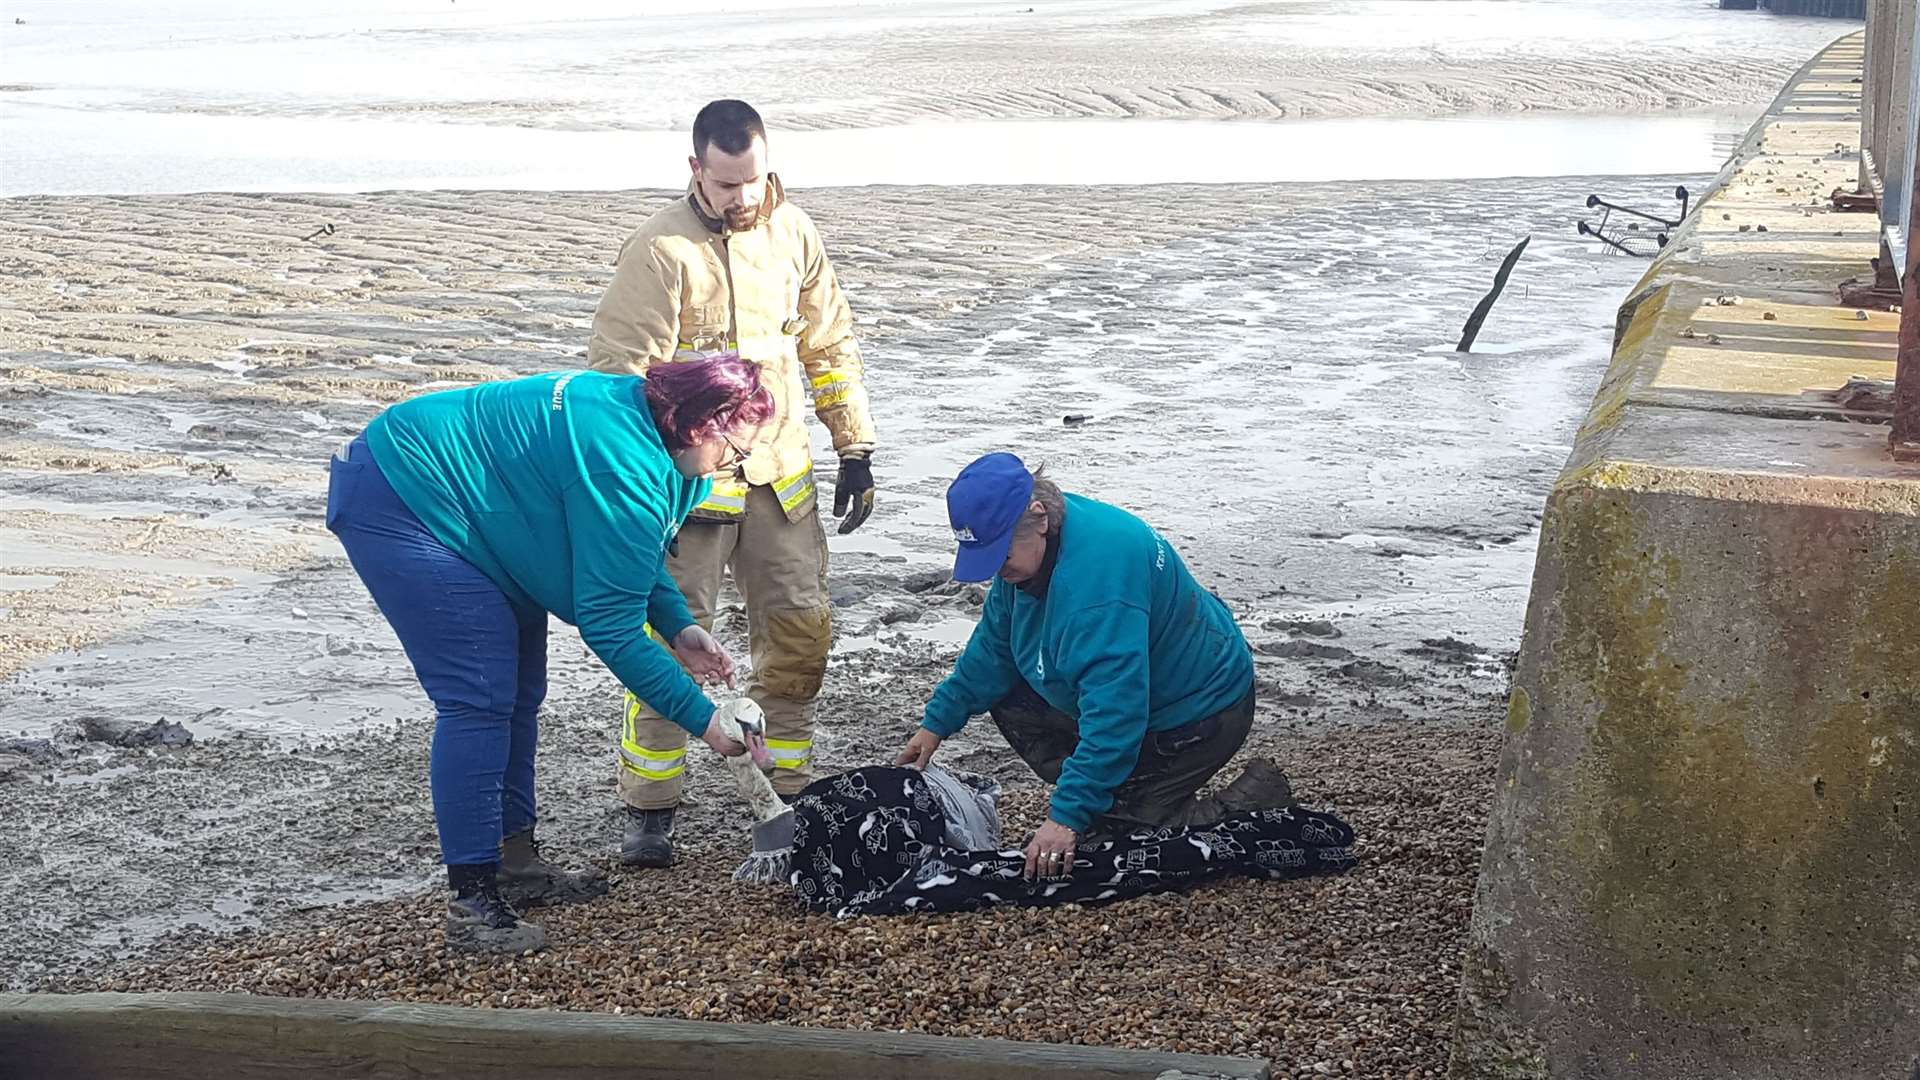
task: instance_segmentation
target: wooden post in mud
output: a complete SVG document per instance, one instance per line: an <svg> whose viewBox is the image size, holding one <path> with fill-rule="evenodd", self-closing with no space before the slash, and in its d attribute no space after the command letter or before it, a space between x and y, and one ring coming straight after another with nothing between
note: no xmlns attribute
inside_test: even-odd
<svg viewBox="0 0 1920 1080"><path fill-rule="evenodd" d="M204 1077L297 1078L344 1075L487 1080L562 1080L609 1076L653 1080L774 1076L795 1080L986 1080L1155 1080L1168 1074L1226 1080L1266 1080L1272 1074L1265 1060L984 1039L667 1019L531 1009L491 1009L202 993L104 994L0 996L0 1076L63 1080L112 1076L132 1080L199 1080Z"/></svg>
<svg viewBox="0 0 1920 1080"><path fill-rule="evenodd" d="M1482 324L1504 289L1515 264L1530 241L1530 235L1521 240L1506 256L1497 274L1491 289L1475 308L1464 326L1462 335L1455 351L1469 352Z"/></svg>

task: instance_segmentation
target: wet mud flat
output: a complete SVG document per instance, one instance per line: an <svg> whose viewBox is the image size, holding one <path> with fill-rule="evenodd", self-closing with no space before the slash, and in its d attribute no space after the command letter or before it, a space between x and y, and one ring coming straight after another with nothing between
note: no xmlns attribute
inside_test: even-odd
<svg viewBox="0 0 1920 1080"><path fill-rule="evenodd" d="M946 582L945 481L977 453L1011 447L1073 489L1130 507L1157 525L1237 614L1255 648L1262 708L1248 752L1276 755L1306 800L1348 816L1363 831L1362 865L1344 878L1282 885L1233 883L1122 907L833 924L725 880L746 849L746 820L709 755L694 753L681 868L620 875L607 901L546 916L555 950L495 965L448 957L437 943L436 849L424 775L432 717L395 642L322 526L326 457L383 405L431 388L576 366L618 242L667 192L20 198L0 205L0 740L32 739L1 760L0 808L20 853L0 867L0 889L23 900L0 917L0 982L10 987L202 988L578 1008L1242 1052L1363 1075L1421 1075L1440 1067L1501 715L1505 657L1517 643L1539 508L1603 363L1615 305L1641 266L1589 253L1569 225L1590 189L1655 203L1677 178L1652 179L1194 188L853 189L798 194L821 224L857 310L882 439L880 511L861 533L832 540L836 641L815 754L825 772L891 758L966 636L980 592ZM609 865L620 827L612 787L618 690L570 631L554 634L540 778L544 834L563 855ZM1044 795L984 721L947 744L944 760L1003 779L1017 830L1039 822ZM1472 356L1448 350L1513 237L1536 237ZM190 746L117 747L88 739L85 720L185 723ZM719 630L744 659L744 619L727 612Z"/></svg>

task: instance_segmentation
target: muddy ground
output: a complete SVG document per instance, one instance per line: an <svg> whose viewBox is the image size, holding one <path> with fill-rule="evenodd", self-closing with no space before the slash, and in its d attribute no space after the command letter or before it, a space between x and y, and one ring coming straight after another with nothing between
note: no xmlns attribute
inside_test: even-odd
<svg viewBox="0 0 1920 1080"><path fill-rule="evenodd" d="M1651 179L1193 188L849 189L798 194L820 222L857 310L882 442L876 519L832 546L837 638L815 754L827 772L891 756L966 636L979 594L945 582L944 482L981 451L1012 448L1077 490L1136 509L1178 544L1197 575L1232 604L1256 650L1262 710L1250 750L1278 756L1306 801L1350 816L1363 833L1362 867L1336 882L1230 885L1139 906L1165 926L1126 945L1130 965L1164 971L1193 1004L1178 1022L1130 1022L1138 1003L1096 1015L1088 1041L1253 1053L1314 1065L1299 1025L1385 1031L1367 1059L1414 1076L1437 1061L1477 859L1509 654L1517 646L1540 506L1605 361L1615 305L1645 264L1593 253L1570 227L1589 190L1655 206L1681 177ZM22 738L0 797L12 857L1 861L0 987L193 986L576 1007L1053 1038L998 991L957 1010L900 1012L876 990L866 1011L791 1005L826 982L791 981L758 998L728 984L725 961L680 986L567 978L588 940L695 906L674 962L777 952L836 929L724 881L745 848L745 823L710 754L694 754L683 870L620 877L606 905L551 916L559 975L526 994L511 972L466 965L460 980L427 979L431 910L439 870L424 773L431 715L394 640L321 525L325 458L383 405L428 388L575 366L617 243L666 194L437 192L336 196L232 195L13 199L0 206L0 737ZM618 690L574 636L556 633L540 766L543 831L565 855L608 864L620 828L612 788ZM944 760L1001 777L1019 823L1033 824L1042 795L986 724L949 742ZM1533 242L1472 355L1450 347L1507 246L1528 233ZM187 748L116 749L84 738L86 719L183 722L196 738ZM1142 916L1052 911L980 918L1041 942ZM378 978L345 970L311 936L354 925L396 958ZM916 954L907 921L893 921L869 962L841 966L870 981ZM1281 936L1200 933L1235 910L1267 912ZM1262 1012L1251 1028L1209 1024L1223 1007ZM1037 1002L1061 989L1007 975ZM639 961L669 953L616 933ZM744 660L743 619L720 628ZM1324 1014L1352 992L1358 1013ZM305 975L275 976L297 954Z"/></svg>

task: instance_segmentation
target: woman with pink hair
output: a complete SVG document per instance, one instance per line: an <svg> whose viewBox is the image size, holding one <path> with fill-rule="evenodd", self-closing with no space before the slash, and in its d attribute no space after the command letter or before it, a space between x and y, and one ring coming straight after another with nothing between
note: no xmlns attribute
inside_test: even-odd
<svg viewBox="0 0 1920 1080"><path fill-rule="evenodd" d="M387 409L332 459L326 522L403 646L437 713L429 773L436 821L453 896L446 917L450 948L510 953L543 947L544 930L520 917L521 908L585 899L606 891L598 875L562 871L543 861L534 838L536 714L546 692L546 637L549 614L578 627L582 638L627 689L727 757L749 749L714 726L715 710L695 679L733 682L733 660L694 619L664 564L673 536L709 487L708 475L734 463L775 409L754 364L729 353L695 362L658 366L646 377L583 371L555 373L422 395Z"/></svg>

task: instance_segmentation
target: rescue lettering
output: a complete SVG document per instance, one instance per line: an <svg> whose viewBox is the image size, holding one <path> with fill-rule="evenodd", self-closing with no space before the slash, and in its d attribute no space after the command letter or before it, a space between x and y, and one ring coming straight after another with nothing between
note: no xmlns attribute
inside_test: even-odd
<svg viewBox="0 0 1920 1080"><path fill-rule="evenodd" d="M563 411L564 404L563 399L563 394L567 384L583 372L575 371L561 376L556 380L551 397L551 411L556 412Z"/></svg>

